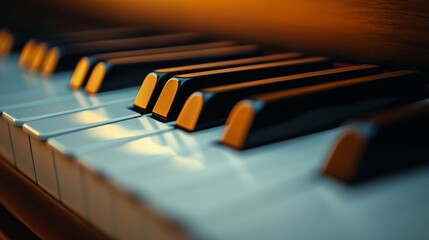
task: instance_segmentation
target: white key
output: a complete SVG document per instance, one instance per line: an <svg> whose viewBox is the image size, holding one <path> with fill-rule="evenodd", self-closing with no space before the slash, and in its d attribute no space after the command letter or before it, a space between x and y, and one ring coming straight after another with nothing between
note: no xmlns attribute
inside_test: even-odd
<svg viewBox="0 0 429 240"><path fill-rule="evenodd" d="M0 95L7 94L11 92L25 89L35 87L37 84L36 77L32 77L32 75L27 74L19 68L18 63L18 58L19 58L18 54L12 54L6 58L0 58Z"/></svg>
<svg viewBox="0 0 429 240"><path fill-rule="evenodd" d="M126 189L148 201L168 214L175 215L183 214L192 215L204 214L211 211L216 206L221 206L245 197L252 192L260 191L277 184L298 177L309 169L313 170L319 168L323 163L323 159L332 142L340 131L336 130L304 137L241 152L218 146L212 146L199 152L197 151L183 160L191 159L198 162L201 166L195 164L195 168L177 165L174 161L166 159L165 164L160 165L155 169L146 170L141 168L108 177ZM221 191L222 195L218 196Z"/></svg>
<svg viewBox="0 0 429 240"><path fill-rule="evenodd" d="M112 146L118 145L121 143L144 137L151 134L155 134L173 128L172 124L168 124L160 122L150 117L150 113L140 117L104 125L92 128L74 132L50 138L47 143L54 149L63 154L68 155L72 157L77 156L86 152L94 151Z"/></svg>
<svg viewBox="0 0 429 240"><path fill-rule="evenodd" d="M0 119L0 155L2 155L4 159L8 161L10 164L15 165L12 146L9 132L9 128L7 122Z"/></svg>
<svg viewBox="0 0 429 240"><path fill-rule="evenodd" d="M104 125L55 137L49 139L48 143L54 156L58 183L62 197L68 199L69 204L76 205L81 205L82 197L76 195L83 195L84 191L82 186L79 166L72 157L86 152L106 149L134 139L161 133L173 129L173 127L146 116L141 117ZM109 214L101 205L97 205L97 208L90 208L88 217L91 222L102 230L111 231L113 228L110 215L106 216L104 214ZM101 188L96 187L98 182L99 177L95 177L93 184L87 186L88 190L92 195L96 194L99 197L102 193ZM73 202L72 199L78 202L78 203Z"/></svg>
<svg viewBox="0 0 429 240"><path fill-rule="evenodd" d="M106 92L95 95L88 95L82 91L75 91L72 95L68 95L64 97L56 98L47 103L31 106L10 109L3 112L3 117L9 120L15 126L22 126L25 122L32 121L44 118L76 112L96 108L102 106L113 104L125 101L132 101L138 90L138 88L128 88L120 90Z"/></svg>
<svg viewBox="0 0 429 240"><path fill-rule="evenodd" d="M125 108L133 103L130 100L119 104L109 105L108 107L100 108L42 119L25 123L23 129L14 127L11 135L15 156L15 160L18 170L22 164L28 168L32 167L36 173L28 176L35 181L37 174L39 177L37 183L43 188L52 193L54 197L59 197L55 173L55 168L52 156L45 142L50 137L100 125L123 120L140 116L140 114ZM24 140L31 141L35 147L33 152L29 143L23 147L22 141ZM22 155L17 155L18 151ZM23 172L28 174L28 171Z"/></svg>
<svg viewBox="0 0 429 240"><path fill-rule="evenodd" d="M68 83L70 78L71 72L66 72L53 75L49 78L45 79L41 78L34 81L37 83L34 87L21 89L9 90L7 94L2 94L0 97L0 112L10 109L20 107L28 106L32 106L44 103L51 101L51 99L64 97L66 95L72 95L73 91L68 87Z"/></svg>
<svg viewBox="0 0 429 240"><path fill-rule="evenodd" d="M106 211L113 211L113 206L109 207L110 202L109 198L99 198L97 195L112 196L112 185L107 184L110 179L103 178L99 176L110 176L109 171L115 171L122 172L139 167L156 168L158 164L158 160L173 157L179 154L182 156L192 155L192 151L196 151L206 147L218 138L222 128L216 128L192 134L187 133L180 130L173 130L139 139L119 146L99 151L92 152L79 156L77 162L83 166L83 186L84 190L88 186L97 186L97 191L98 195L91 191L86 192L88 199L88 204L90 211L99 212L110 215L112 213L106 213ZM127 222L130 220L124 219L111 219L110 225L119 225L118 221L123 221ZM119 232L135 235L140 235L126 230L119 228ZM119 210L118 216L122 214Z"/></svg>
<svg viewBox="0 0 429 240"><path fill-rule="evenodd" d="M242 208L241 214L234 215L235 217L224 215L224 221L213 221L204 225L206 237L221 239L260 239L261 237L271 239L295 239L298 235L300 239L313 239L316 233L319 239L335 239L339 237L344 239L427 239L429 235L426 226L429 207L426 200L429 195L427 184L429 180L429 169L427 166L420 169L383 178L355 186L342 184L326 178L315 179L313 175L305 174L307 180L313 179L312 183L303 192L294 195L288 194L279 195L272 191L265 200L260 202L260 207L251 209L246 206ZM280 185L277 191L283 191Z"/></svg>

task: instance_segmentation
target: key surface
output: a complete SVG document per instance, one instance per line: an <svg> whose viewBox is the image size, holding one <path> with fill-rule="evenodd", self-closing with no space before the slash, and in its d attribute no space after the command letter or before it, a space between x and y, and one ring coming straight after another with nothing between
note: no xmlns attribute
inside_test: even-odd
<svg viewBox="0 0 429 240"><path fill-rule="evenodd" d="M251 152L245 155L223 148L217 148L213 145L213 141L193 143L180 144L181 148L165 156L155 155L151 156L145 148L156 149L147 143L151 142L143 139L131 142L116 148L101 152L92 153L81 157L87 164L89 160L92 167L98 166L95 170L102 172L108 182L115 182L133 194L144 199L146 203L175 219L180 219L178 213L188 212L195 205L193 213L205 213L215 204L232 201L232 196L242 196L252 190L261 189L256 186L252 187L251 179L254 174L255 181L260 180L262 184L271 184L282 178L288 178L299 175L300 171L287 173L295 168L290 167L296 159L295 167L299 164L304 167L308 160L320 165L320 158L313 159L302 153L321 154L313 145L313 153L304 147L320 141L320 137L314 140L301 147L302 143L296 142L286 145L277 146L277 151L272 152L273 148L265 149L268 151ZM85 180L90 181L90 171L85 171ZM116 156L126 156L123 161L118 161ZM286 152L291 161L282 158ZM265 158L267 152L271 153L272 158ZM269 178L273 173L277 173L277 178ZM277 168L271 163L276 163L283 167ZM225 195L213 197L224 191ZM324 144L317 144L317 148L322 148ZM176 141L180 135L176 135L176 139L168 138ZM106 188L107 182L100 186ZM324 143L329 144L326 137ZM209 129L205 134L211 133ZM211 188L214 191L208 192Z"/></svg>
<svg viewBox="0 0 429 240"><path fill-rule="evenodd" d="M160 122L147 115L144 115L140 117L104 125L67 134L50 138L48 141L49 146L65 155L72 157L76 156L77 157L85 152L91 152L97 150L104 149L110 146L119 145L119 143L130 141L137 138L171 129L174 129L171 125Z"/></svg>
<svg viewBox="0 0 429 240"><path fill-rule="evenodd" d="M3 112L3 117L15 126L22 126L25 122L32 121L44 118L76 112L86 110L129 100L133 100L134 97L137 91L137 88L127 88L129 89L124 89L112 91L90 96L81 91L76 91L70 95L53 99L49 102L44 104L35 105L27 107L15 108Z"/></svg>
<svg viewBox="0 0 429 240"><path fill-rule="evenodd" d="M132 101L124 102L94 109L47 118L31 121L24 124L23 128L14 127L10 125L10 135L14 154L15 162L18 168L34 181L37 182L55 197L59 198L59 194L57 193L55 173L53 160L45 141L50 137L56 136L67 133L83 129L128 119L140 116L141 115L126 108ZM38 172L40 179L36 178Z"/></svg>
<svg viewBox="0 0 429 240"><path fill-rule="evenodd" d="M217 211L226 214L209 222L198 225L198 222L194 222L196 231L200 233L202 238L209 236L221 239L252 239L267 238L274 239L295 238L310 239L314 238L314 231L318 232L321 239L334 239L339 237L353 239L392 239L427 238L428 234L424 225L429 211L428 207L424 200L429 193L424 185L429 176L429 168L425 167L402 175L368 183L363 186L353 187L339 184L327 179L314 178L314 174L308 173L304 175L309 181L310 185L298 194L290 194L286 191L281 197L274 191L266 194L256 206L249 206L242 203ZM239 208L243 206L241 213L234 216L227 213ZM413 230L409 231L409 219L413 219ZM282 186L279 186L278 191L282 191ZM286 232L284 226L288 227Z"/></svg>
<svg viewBox="0 0 429 240"><path fill-rule="evenodd" d="M104 124L111 122L118 121L140 116L140 114L128 109L129 101L125 101L120 103L107 106L84 111L62 115L46 118L28 122L23 125L23 130L30 135L30 136L43 141L51 137L70 132Z"/></svg>
<svg viewBox="0 0 429 240"><path fill-rule="evenodd" d="M166 131L173 130L171 126L159 122L146 116L122 121L71 133L51 138L48 140L48 144L51 149L51 153L54 157L56 169L56 174L61 195L62 201L73 208L82 209L86 209L87 201L85 192L88 191L88 185L83 186L80 173L79 156L86 152L99 151L113 147L134 139L161 133ZM106 218L106 213L109 217L110 212L104 210L98 211L101 205L97 205L94 211L94 207L88 209L87 214L83 216L92 221L95 225L108 232L112 232L112 218ZM103 192L97 188L91 194L91 196L98 193L103 194ZM96 176L93 182L98 183L101 179ZM109 201L108 206L114 208L111 204Z"/></svg>

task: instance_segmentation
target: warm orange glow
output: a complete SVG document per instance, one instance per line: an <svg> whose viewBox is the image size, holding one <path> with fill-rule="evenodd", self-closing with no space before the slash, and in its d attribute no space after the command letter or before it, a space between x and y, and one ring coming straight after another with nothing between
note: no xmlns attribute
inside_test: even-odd
<svg viewBox="0 0 429 240"><path fill-rule="evenodd" d="M6 30L0 30L0 57L3 53L3 44L4 40L6 37Z"/></svg>
<svg viewBox="0 0 429 240"><path fill-rule="evenodd" d="M236 46L217 48L204 49L189 51L174 52L149 55L118 58L108 60L109 63L116 64L120 63L121 64L125 63L138 62L145 62L161 60L166 59L178 59L187 58L206 57L223 55L232 54L246 53L247 52L256 50L258 48L254 45L247 45L243 46Z"/></svg>
<svg viewBox="0 0 429 240"><path fill-rule="evenodd" d="M163 89L154 107L153 112L161 116L166 117L168 117L167 116L177 92L179 87L179 80L173 78L169 80L168 80Z"/></svg>
<svg viewBox="0 0 429 240"><path fill-rule="evenodd" d="M232 110L227 120L223 134L220 141L225 144L237 149L242 149L244 145L247 136L250 130L255 114L254 110L251 104L245 100L236 104Z"/></svg>
<svg viewBox="0 0 429 240"><path fill-rule="evenodd" d="M73 89L77 89L82 87L84 80L85 77L89 70L89 60L87 57L83 57L78 63L72 75L70 82L70 87Z"/></svg>
<svg viewBox="0 0 429 240"><path fill-rule="evenodd" d="M260 85L271 84L281 82L291 81L299 79L306 78L322 74L327 74L332 73L338 71L338 69L329 69L327 70L323 70L312 72L303 73L284 76L266 79L254 81L238 83L219 86L202 89L203 91L216 92L221 92L234 90L249 87L262 86ZM343 69L352 70L370 68L376 66L372 65L357 65L352 67L342 68Z"/></svg>
<svg viewBox="0 0 429 240"><path fill-rule="evenodd" d="M142 0L124 0L119 2L115 0L65 0L54 4L72 8L80 14L123 22L145 24L150 23L163 28L168 28L205 33L230 39L244 40L248 42L259 42L290 49L299 49L308 52L368 62L379 63L388 61L400 64L417 64L426 68L429 61L427 42L429 35L427 29L427 10L422 0L406 1L381 1L373 2L354 0L344 0L340 1L320 0L283 1L209 0L202 1L194 0L185 1L169 0L158 1ZM103 11L99 11L99 6L103 6Z"/></svg>
<svg viewBox="0 0 429 240"><path fill-rule="evenodd" d="M2 39L0 43L0 55L8 55L11 51L13 47L14 41L14 36L10 33L8 31L4 31Z"/></svg>
<svg viewBox="0 0 429 240"><path fill-rule="evenodd" d="M316 85L307 87L302 87L289 90L280 91L272 93L257 95L252 98L262 101L271 101L288 97L292 97L300 95L303 95L335 88L356 84L381 80L386 78L399 76L413 74L417 72L406 70L401 71L397 71L374 75L366 77L362 77L341 81L323 84Z"/></svg>
<svg viewBox="0 0 429 240"><path fill-rule="evenodd" d="M99 59L107 59L127 57L136 56L140 56L147 55L164 53L173 52L188 51L202 49L217 48L231 46L236 43L232 41L223 41L221 42L216 42L200 44L196 44L179 46L165 47L153 48L138 50L123 51L98 54L92 56Z"/></svg>
<svg viewBox="0 0 429 240"><path fill-rule="evenodd" d="M191 41L197 39L197 35L192 33L181 33L177 34L159 35L143 37L127 38L120 39L104 40L84 42L73 44L74 47L78 49L100 49L111 48L117 46L138 46L140 47L145 46L149 47L162 45L163 42L164 44L171 43L186 43Z"/></svg>
<svg viewBox="0 0 429 240"><path fill-rule="evenodd" d="M102 63L99 63L95 66L93 71L89 78L88 82L85 88L85 91L90 94L94 94L98 92L101 86L105 76L106 72L106 67L105 63L101 62Z"/></svg>
<svg viewBox="0 0 429 240"><path fill-rule="evenodd" d="M174 72L187 71L192 72L190 71L208 68L216 68L225 66L229 66L231 67L235 66L252 64L264 62L278 61L292 58L296 58L304 55L300 53L282 53L280 54L276 54L264 56L256 57L252 57L235 60L220 61L208 63L191 65L176 67L166 68L162 69L158 69L157 72Z"/></svg>
<svg viewBox="0 0 429 240"><path fill-rule="evenodd" d="M18 63L20 67L26 67L29 63L31 61L29 60L33 58L34 47L35 48L37 44L35 40L31 39L25 44L22 51L21 52Z"/></svg>
<svg viewBox="0 0 429 240"><path fill-rule="evenodd" d="M45 43L41 43L37 45L34 51L34 56L29 65L29 70L32 72L39 70L40 65L41 65L46 54L47 48Z"/></svg>
<svg viewBox="0 0 429 240"><path fill-rule="evenodd" d="M305 58L293 60L286 60L274 62L256 64L229 68L212 70L186 74L176 75L179 77L188 78L201 76L208 75L217 74L226 72L241 71L256 69L273 67L286 65L292 65L306 62L311 61L320 61L327 60L327 58L323 57L312 57L310 58Z"/></svg>
<svg viewBox="0 0 429 240"><path fill-rule="evenodd" d="M194 131L197 123L204 104L204 100L202 94L198 92L197 93L193 93L187 100L184 105L177 119L176 124L176 125L189 131Z"/></svg>
<svg viewBox="0 0 429 240"><path fill-rule="evenodd" d="M134 105L143 109L146 109L148 104L156 85L157 81L157 75L151 73L149 74L148 74L144 80L134 101Z"/></svg>
<svg viewBox="0 0 429 240"><path fill-rule="evenodd" d="M41 68L41 72L44 77L49 76L54 72L59 60L59 57L60 53L58 48L56 47L52 47L54 48L49 49L46 55L42 65Z"/></svg>
<svg viewBox="0 0 429 240"><path fill-rule="evenodd" d="M323 170L324 174L329 175L344 181L351 181L355 175L358 167L360 158L365 144L365 140L361 133L357 130L349 129L340 136L328 157L325 163Z"/></svg>

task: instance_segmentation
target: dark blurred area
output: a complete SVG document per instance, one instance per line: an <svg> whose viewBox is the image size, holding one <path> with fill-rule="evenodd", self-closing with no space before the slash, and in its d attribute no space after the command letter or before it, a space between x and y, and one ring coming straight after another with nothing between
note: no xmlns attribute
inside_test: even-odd
<svg viewBox="0 0 429 240"><path fill-rule="evenodd" d="M426 71L429 61L429 50L426 43L429 38L429 6L425 0L392 1L344 0L313 0L289 1L269 0L265 1L227 0L207 0L203 1L191 0L182 1L170 0L157 1L149 0L64 0L60 1L40 0L22 0L18 1L2 1L0 7L0 25L24 26L28 27L42 25L53 30L65 26L82 26L89 28L100 26L144 25L168 31L193 31L220 39L230 39L261 44L286 50L300 51L328 56L346 60L415 69Z"/></svg>
<svg viewBox="0 0 429 240"><path fill-rule="evenodd" d="M79 14L67 7L69 5L54 4L50 4L50 1L30 0L17 0L13 1L0 1L0 26L5 27L14 27L20 29L24 28L29 29L33 28L38 29L42 28L55 30L57 28L67 27L74 28L91 28L115 26L122 25L106 19L101 19L88 14Z"/></svg>

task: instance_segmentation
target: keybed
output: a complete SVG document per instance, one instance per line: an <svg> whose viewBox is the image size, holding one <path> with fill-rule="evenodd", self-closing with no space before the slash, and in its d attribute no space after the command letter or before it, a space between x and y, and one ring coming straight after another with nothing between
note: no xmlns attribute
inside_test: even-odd
<svg viewBox="0 0 429 240"><path fill-rule="evenodd" d="M226 40L216 42L194 33L162 33L137 26L127 26L56 33L28 35L24 45L8 27L0 30L0 54L4 55L0 65L1 96L0 101L0 155L15 169L56 200L111 238L125 239L150 237L183 238L187 237L225 239L269 237L275 239L310 234L295 226L294 217L300 221L311 220L308 224L314 232L326 238L336 238L336 230L343 236L378 237L392 236L383 231L414 216L421 220L429 208L421 203L422 212L397 213L401 218L384 209L372 220L371 209L382 206L379 196L401 194L404 202L411 203L415 197L427 196L429 192L417 180L415 185L408 175L392 173L427 162L425 135L428 130L425 123L428 114L426 80L419 72L364 64L352 64L327 57L295 52L278 52L265 47ZM355 227L379 226L372 233L358 232ZM389 207L399 207L401 199L390 199ZM418 236L428 236L427 232L417 226L414 230ZM421 180L428 179L427 167L422 166ZM352 206L347 205L352 196L362 202ZM376 185L384 187L378 193L368 189ZM361 191L354 185L363 183L368 187ZM334 230L327 222L345 227ZM19 51L12 54L12 46L20 46ZM357 215L357 220L345 215L349 212ZM409 187L417 187L418 191L409 194ZM395 218L392 223L385 222L385 217Z"/></svg>

